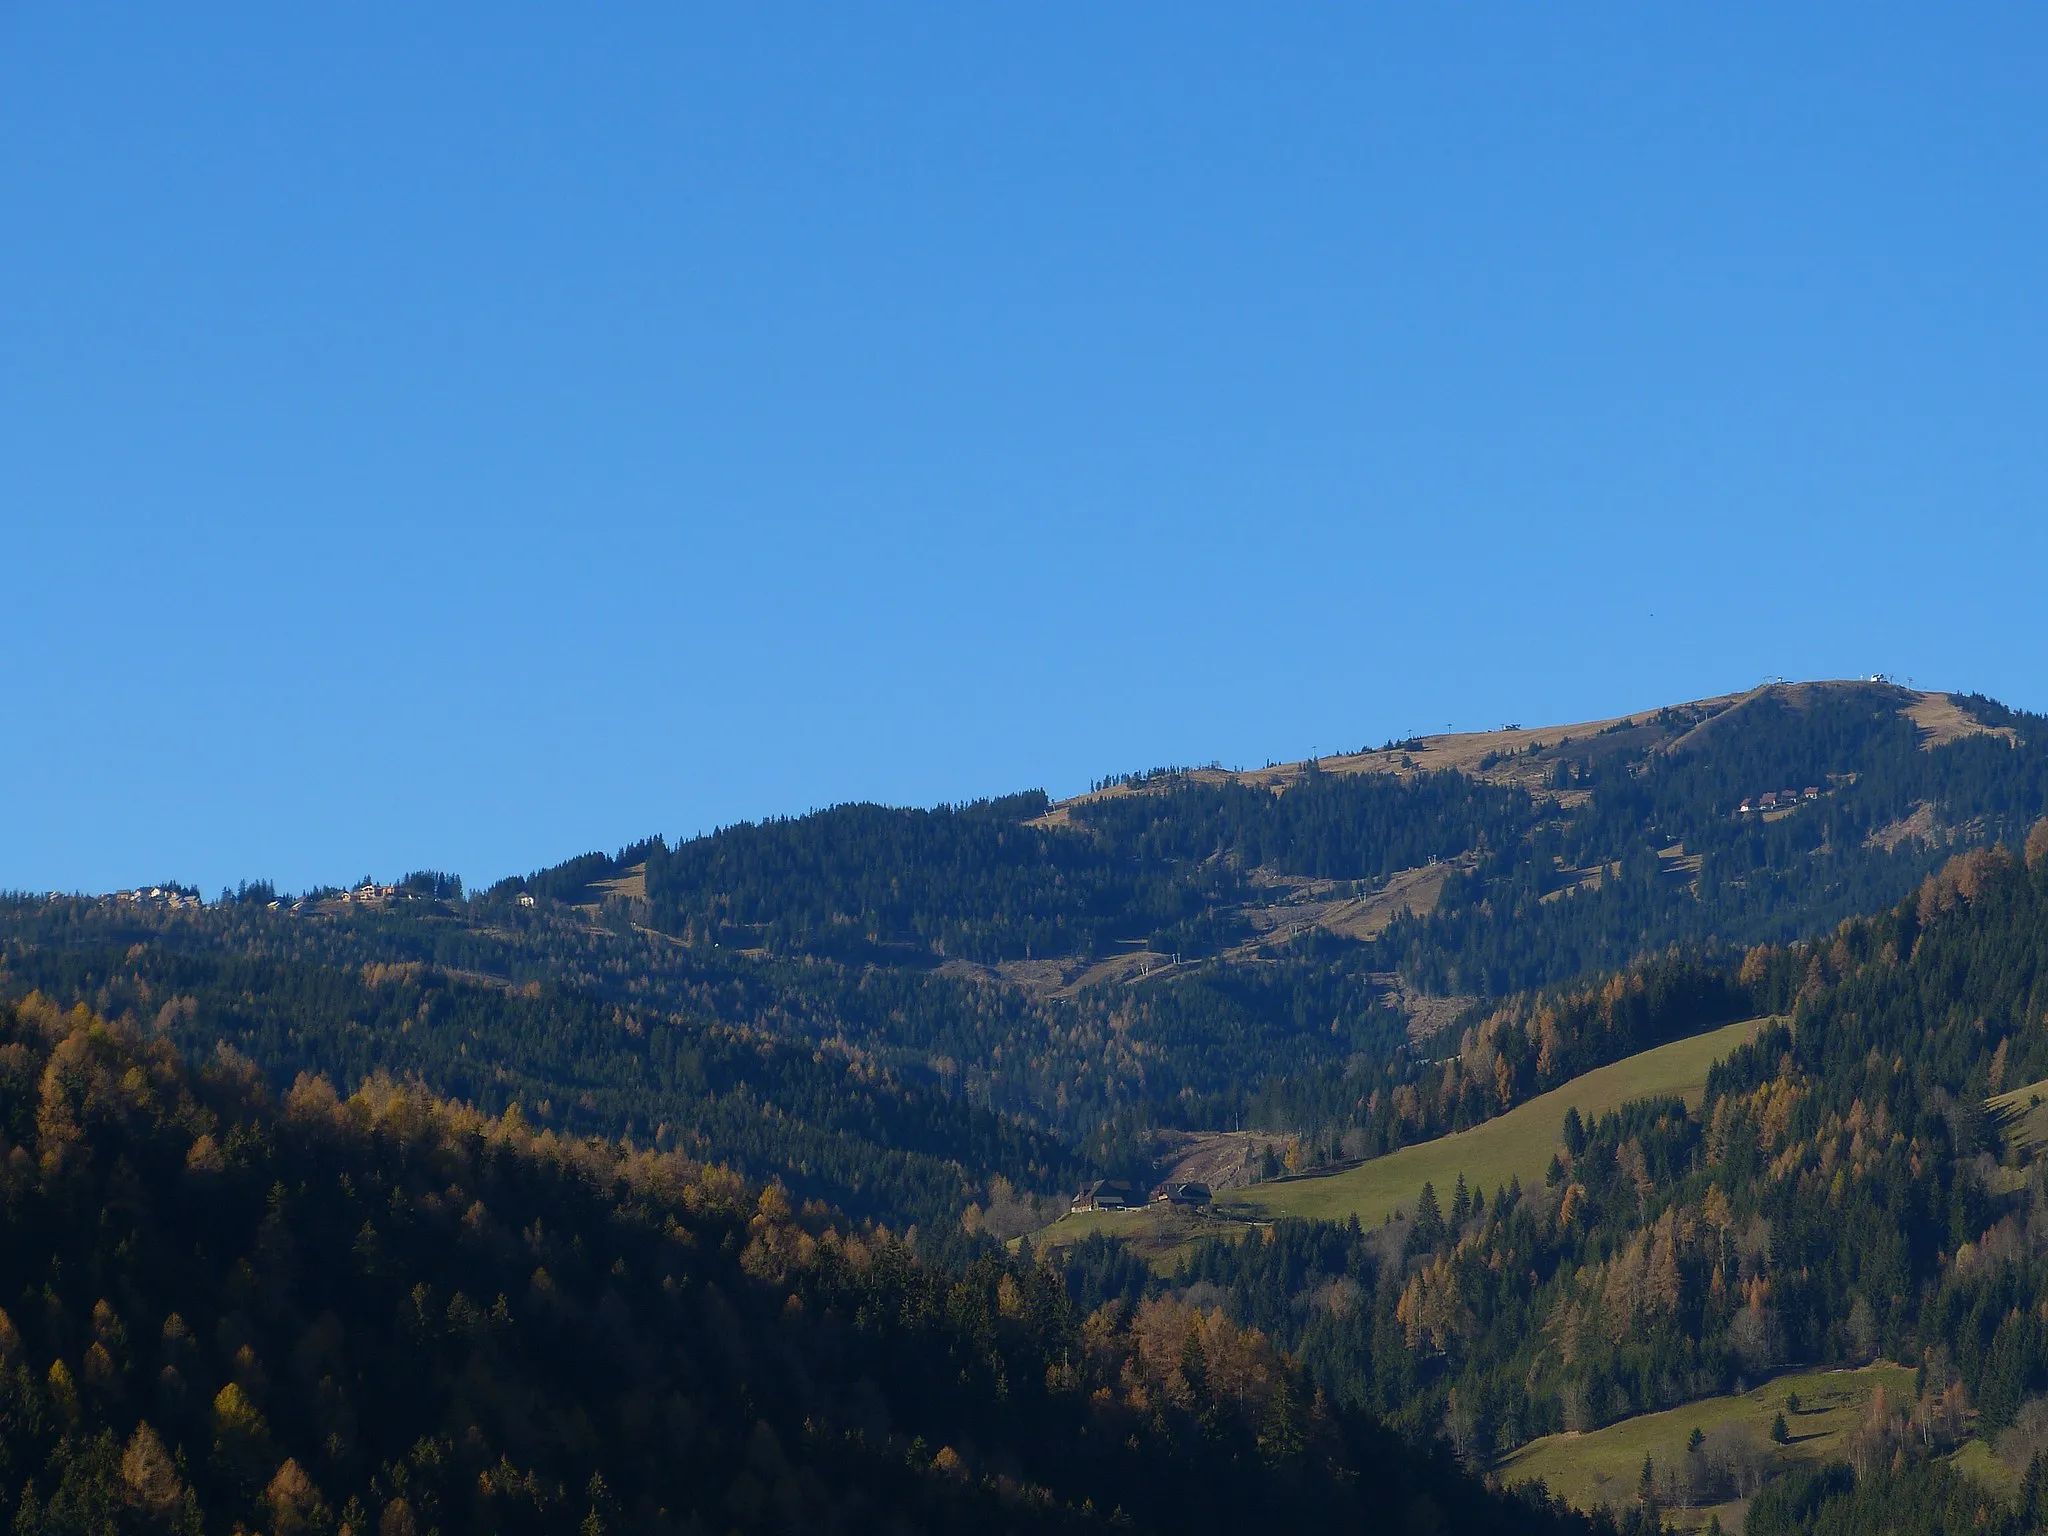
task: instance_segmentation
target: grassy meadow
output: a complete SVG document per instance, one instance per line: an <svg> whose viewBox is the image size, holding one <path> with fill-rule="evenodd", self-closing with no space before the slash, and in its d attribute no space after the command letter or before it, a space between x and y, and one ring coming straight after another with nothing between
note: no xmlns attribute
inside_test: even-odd
<svg viewBox="0 0 2048 1536"><path fill-rule="evenodd" d="M1432 1182L1445 1202L1459 1174L1491 1193L1518 1176L1526 1187L1540 1183L1559 1144L1565 1111L1574 1106L1589 1120L1637 1099L1678 1094L1695 1105L1703 1092L1709 1068L1755 1034L1763 1020L1748 1020L1649 1050L1588 1073L1470 1130L1414 1145L1339 1173L1274 1181L1218 1193L1221 1211L1238 1219L1313 1218L1340 1220L1354 1214L1367 1224L1381 1223L1397 1209L1410 1210L1423 1183Z"/></svg>
<svg viewBox="0 0 2048 1536"><path fill-rule="evenodd" d="M1035 1248L1055 1248L1070 1246L1097 1232L1125 1240L1134 1254L1145 1260L1157 1274L1170 1275L1182 1257L1202 1238L1239 1235L1245 1230L1245 1223L1204 1212L1154 1203L1128 1211L1072 1212L1030 1236Z"/></svg>
<svg viewBox="0 0 2048 1536"><path fill-rule="evenodd" d="M1781 1376L1747 1393L1701 1400L1674 1409L1636 1416L1595 1431L1546 1436L1524 1446L1496 1467L1497 1474L1512 1484L1539 1478L1554 1492L1588 1513L1604 1504L1620 1509L1635 1500L1645 1455L1661 1470L1682 1464L1692 1430L1711 1436L1728 1425L1748 1427L1769 1474L1802 1462L1820 1462L1840 1455L1845 1436L1862 1422L1874 1390L1881 1382L1894 1402L1912 1399L1914 1371L1885 1363L1855 1370L1797 1372ZM1680 1528L1699 1528L1716 1515L1728 1531L1742 1526L1742 1502L1669 1510L1668 1519ZM1785 1412L1790 1439L1781 1447L1769 1440L1771 1422L1794 1393L1800 1400L1799 1412Z"/></svg>

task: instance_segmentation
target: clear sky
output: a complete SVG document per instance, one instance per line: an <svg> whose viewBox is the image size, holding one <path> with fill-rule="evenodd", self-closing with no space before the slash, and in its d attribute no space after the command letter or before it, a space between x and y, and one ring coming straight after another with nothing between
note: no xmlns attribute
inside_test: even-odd
<svg viewBox="0 0 2048 1536"><path fill-rule="evenodd" d="M1174 762L1264 763L1425 730L1598 716L1787 677L1885 673L2047 708L2048 14L2036 6L643 6L209 6L0 6L0 515L7 686L0 742L0 887L102 890L140 881L315 883L441 866L479 883L589 849L856 798L927 804Z"/></svg>

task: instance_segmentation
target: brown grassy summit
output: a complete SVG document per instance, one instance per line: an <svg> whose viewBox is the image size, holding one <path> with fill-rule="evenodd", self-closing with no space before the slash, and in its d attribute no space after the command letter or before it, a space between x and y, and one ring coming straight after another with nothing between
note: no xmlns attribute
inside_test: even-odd
<svg viewBox="0 0 2048 1536"><path fill-rule="evenodd" d="M1380 749L1277 764L1258 769L1193 768L1172 775L1173 782L1261 784L1277 793L1300 781L1312 763L1321 773L1342 775L1383 774L1407 777L1453 769L1494 784L1515 784L1545 793L1550 771L1562 757L1601 759L1645 750L1678 753L1706 746L1766 698L1795 709L1806 709L1828 695L1862 691L1891 696L1898 712L1921 729L1923 747L1932 748L1970 735L1987 734L2014 740L2013 729L1980 721L1947 693L1918 690L1882 680L1839 679L1766 683L1752 689L1589 721L1534 727L1506 725L1493 730L1428 735ZM1110 798L1155 792L1163 780L1116 784L1057 802L1038 824L1063 825L1072 806Z"/></svg>

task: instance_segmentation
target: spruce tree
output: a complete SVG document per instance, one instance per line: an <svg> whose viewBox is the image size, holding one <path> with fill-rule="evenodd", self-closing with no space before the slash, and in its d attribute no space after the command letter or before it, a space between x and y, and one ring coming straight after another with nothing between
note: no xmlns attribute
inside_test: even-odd
<svg viewBox="0 0 2048 1536"><path fill-rule="evenodd" d="M1440 1206L1432 1182L1425 1182L1417 1201L1413 1240L1417 1249L1434 1249L1443 1237L1443 1220Z"/></svg>

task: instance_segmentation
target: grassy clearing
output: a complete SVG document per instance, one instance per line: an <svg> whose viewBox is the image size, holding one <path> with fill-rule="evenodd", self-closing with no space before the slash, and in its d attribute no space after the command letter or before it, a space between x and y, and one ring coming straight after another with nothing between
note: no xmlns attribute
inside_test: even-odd
<svg viewBox="0 0 2048 1536"><path fill-rule="evenodd" d="M1745 1394L1701 1400L1672 1410L1637 1416L1589 1433L1546 1436L1523 1447L1499 1465L1498 1473L1510 1483L1541 1478L1553 1492L1588 1513L1605 1504L1620 1509L1635 1500L1645 1455L1660 1469L1681 1465L1692 1429L1711 1435L1723 1425L1747 1425L1768 1457L1770 1473L1839 1456L1846 1435L1861 1423L1875 1388L1881 1383L1895 1402L1912 1398L1914 1371L1885 1363L1857 1370L1800 1372L1781 1376ZM1742 1503L1669 1511L1671 1523L1687 1529L1701 1527L1717 1514L1726 1530L1741 1528ZM1784 1446L1771 1445L1768 1429L1792 1393L1801 1398L1800 1412L1785 1414L1791 1440Z"/></svg>
<svg viewBox="0 0 2048 1536"><path fill-rule="evenodd" d="M1676 1094L1696 1105L1703 1091L1709 1068L1755 1034L1763 1020L1750 1020L1652 1049L1586 1074L1473 1129L1410 1147L1329 1176L1269 1182L1218 1194L1219 1205L1228 1215L1253 1219L1300 1217L1340 1220L1355 1213L1363 1223L1374 1224L1411 1205L1424 1182L1432 1182L1446 1201L1459 1173L1491 1193L1518 1176L1526 1187L1540 1182L1558 1145L1566 1108L1575 1107L1589 1119L1641 1098Z"/></svg>
<svg viewBox="0 0 2048 1536"><path fill-rule="evenodd" d="M1147 1262L1157 1274L1170 1275L1196 1242L1209 1237L1234 1237L1245 1231L1245 1223L1161 1203L1127 1211L1070 1213L1030 1236L1035 1249L1056 1249L1074 1245L1096 1231L1125 1240L1133 1253Z"/></svg>
<svg viewBox="0 0 2048 1536"><path fill-rule="evenodd" d="M1955 1467L1980 1484L2016 1504L2022 1492L2024 1480L1995 1455L1991 1446L1981 1440L1972 1438L1962 1445L1949 1458Z"/></svg>
<svg viewBox="0 0 2048 1536"><path fill-rule="evenodd" d="M2021 1147L2038 1147L2048 1140L2048 1081L2030 1084L1993 1097L1987 1101L1988 1109L2005 1124L2008 1136Z"/></svg>

